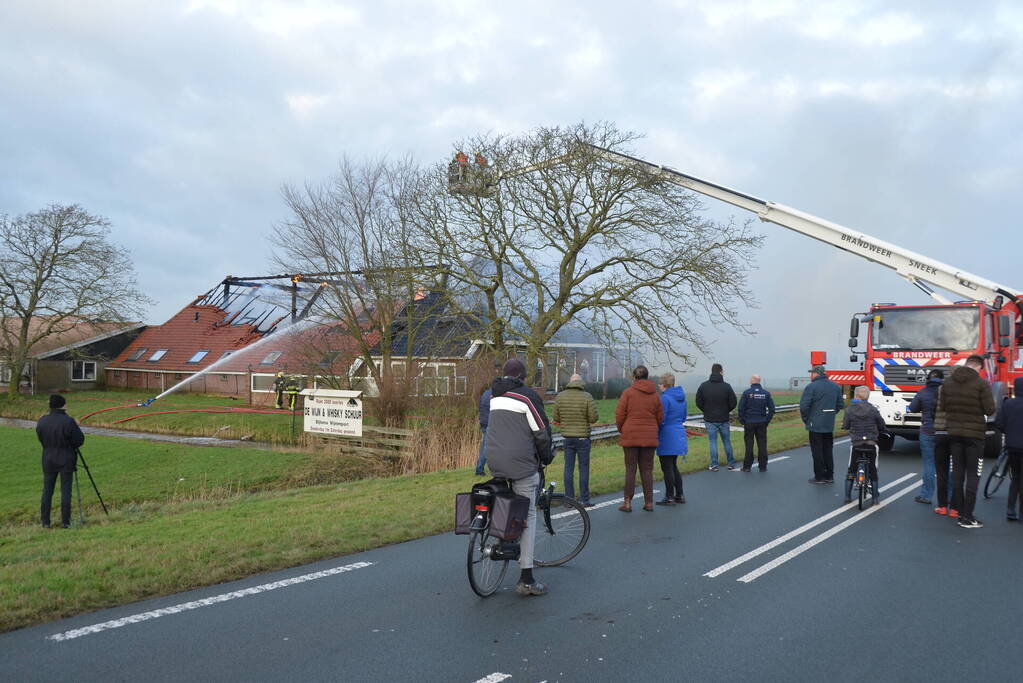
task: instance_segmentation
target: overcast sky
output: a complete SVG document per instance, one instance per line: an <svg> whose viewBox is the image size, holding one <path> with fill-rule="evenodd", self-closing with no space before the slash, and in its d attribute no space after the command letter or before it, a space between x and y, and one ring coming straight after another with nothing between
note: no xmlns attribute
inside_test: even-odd
<svg viewBox="0 0 1023 683"><path fill-rule="evenodd" d="M654 2L301 2L234 0L75 2L4 0L0 5L0 211L14 216L55 203L76 203L113 221L113 240L131 249L144 291L158 302L146 322L160 323L226 275L259 275L269 270L268 234L285 212L278 190L283 182L321 181L342 156L412 155L424 162L445 159L456 139L483 132L519 133L535 126L606 120L647 135L635 149L644 158L855 228L1021 291L1019 201L1023 187L1021 128L1023 121L1023 2L821 2L733 0ZM712 359L724 363L729 380L741 385L754 370L774 379L805 374L810 349L828 350L831 368L847 367L848 317L873 302L926 303L930 300L888 270L770 224L759 224L767 239L749 281L759 306L743 316L759 333L751 338L711 330L712 354L687 379L701 378ZM714 217L746 216L706 200Z"/></svg>

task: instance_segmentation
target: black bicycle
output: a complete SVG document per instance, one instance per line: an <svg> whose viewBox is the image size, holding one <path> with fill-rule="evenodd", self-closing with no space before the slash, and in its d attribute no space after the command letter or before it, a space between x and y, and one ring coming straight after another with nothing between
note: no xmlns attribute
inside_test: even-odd
<svg viewBox="0 0 1023 683"><path fill-rule="evenodd" d="M1010 473L1008 451L1003 449L999 456L993 469L989 474L985 483L983 494L986 499L991 498L997 491L1005 480L1010 477Z"/></svg>
<svg viewBox="0 0 1023 683"><path fill-rule="evenodd" d="M858 492L858 509L862 510L867 507L866 502L867 498L872 492L873 484L869 476L870 464L870 456L876 453L871 446L870 450L857 448L857 467L854 481L854 485Z"/></svg>
<svg viewBox="0 0 1023 683"><path fill-rule="evenodd" d="M544 520L536 530L534 546L534 565L542 567L560 566L577 556L586 544L590 534L590 519L587 511L581 503L555 491L555 482L544 486L544 473L541 469L536 503L538 519ZM491 490L481 489L473 492L472 504L475 512L471 526L467 558L467 570L470 586L478 596L487 597L497 591L506 576L509 561L519 559L520 547L518 541L505 541L490 535L490 515L494 494Z"/></svg>

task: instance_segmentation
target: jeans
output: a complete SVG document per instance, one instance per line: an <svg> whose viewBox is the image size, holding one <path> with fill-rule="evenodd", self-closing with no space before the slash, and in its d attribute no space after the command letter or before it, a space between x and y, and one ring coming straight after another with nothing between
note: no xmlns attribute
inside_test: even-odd
<svg viewBox="0 0 1023 683"><path fill-rule="evenodd" d="M579 474L580 502L585 504L589 502L589 489L588 485L591 442L589 438L564 437L564 483L566 496L575 498L575 492L573 478L576 459L578 456Z"/></svg>
<svg viewBox="0 0 1023 683"><path fill-rule="evenodd" d="M978 439L961 436L955 436L949 435L948 440L952 463L953 487L953 497L952 506L960 513L960 517L968 520L973 519L977 490L983 466L983 459L984 439Z"/></svg>
<svg viewBox="0 0 1023 683"><path fill-rule="evenodd" d="M935 436L920 432L919 439L923 470L922 474L923 482L920 493L920 497L931 500L935 492L936 471L935 460Z"/></svg>
<svg viewBox="0 0 1023 683"><path fill-rule="evenodd" d="M753 449L755 440L758 454L757 458L759 471L766 471L767 467L768 454L767 449L767 423L752 424L748 423L744 425L744 437L745 455L743 465L744 470L751 470L753 462Z"/></svg>
<svg viewBox="0 0 1023 683"><path fill-rule="evenodd" d="M530 505L525 529L519 539L520 548L519 563L521 569L533 569L533 558L536 528L536 497L540 474L535 472L532 476L512 481L512 488L517 495L524 496L534 503Z"/></svg>
<svg viewBox="0 0 1023 683"><path fill-rule="evenodd" d="M480 476L484 475L484 469L486 462L485 452L486 442L486 429L481 426L482 437L475 471L476 475Z"/></svg>
<svg viewBox="0 0 1023 683"><path fill-rule="evenodd" d="M834 480L833 452L833 433L829 432L825 433L809 431L809 439L813 464L814 478L818 481Z"/></svg>
<svg viewBox="0 0 1023 683"><path fill-rule="evenodd" d="M735 462L730 437L731 431L729 422L714 423L710 422L705 422L709 444L710 464L713 467L718 466L717 434L720 434L723 443L728 465L734 466Z"/></svg>
<svg viewBox="0 0 1023 683"><path fill-rule="evenodd" d="M51 522L51 511L52 499L58 474L54 472L44 472L44 485L41 499L40 514L42 525L49 526ZM61 488L61 522L65 527L71 523L72 487L74 472L60 472Z"/></svg>

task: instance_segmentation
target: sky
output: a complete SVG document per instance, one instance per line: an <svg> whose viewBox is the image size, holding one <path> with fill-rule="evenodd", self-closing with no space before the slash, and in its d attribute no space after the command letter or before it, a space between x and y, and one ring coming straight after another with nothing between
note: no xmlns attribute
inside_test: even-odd
<svg viewBox="0 0 1023 683"><path fill-rule="evenodd" d="M657 2L351 2L228 0L77 2L5 0L0 5L0 213L16 216L55 203L76 203L111 220L113 241L131 250L143 291L156 301L146 322L159 324L225 277L270 273L270 233L287 214L279 192L283 183L320 182L335 170L340 157L412 156L425 164L448 158L454 141L481 133L517 134L538 126L604 121L644 134L634 152L648 160L822 217L1023 291L1019 262L1020 226L1015 204L1023 186L1023 5L1012 1L826 2L729 0ZM711 362L722 362L727 379L741 386L754 371L777 381L807 374L809 350L826 350L831 368L850 368L846 343L850 316L879 301L926 305L931 300L888 270L775 225L757 223L766 239L749 276L750 307L741 314L756 335L708 329L709 348L682 383L703 379ZM745 220L749 215L707 199L708 216Z"/></svg>

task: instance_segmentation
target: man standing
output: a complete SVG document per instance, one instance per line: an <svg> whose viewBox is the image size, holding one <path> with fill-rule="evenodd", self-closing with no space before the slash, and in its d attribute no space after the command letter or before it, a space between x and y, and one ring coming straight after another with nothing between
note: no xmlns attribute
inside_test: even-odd
<svg viewBox="0 0 1023 683"><path fill-rule="evenodd" d="M845 407L841 387L827 378L824 366L819 365L812 368L810 372L811 381L802 394L800 401L800 415L808 431L813 465L814 476L808 481L812 484L829 484L834 482L833 467L833 435L837 413Z"/></svg>
<svg viewBox="0 0 1023 683"><path fill-rule="evenodd" d="M284 406L284 396L286 381L283 371L278 371L275 376L272 387L275 394L275 407L282 410Z"/></svg>
<svg viewBox="0 0 1023 683"><path fill-rule="evenodd" d="M723 380L723 367L716 362L712 366L710 378L699 386L695 399L696 404L703 414L709 444L710 460L710 471L718 471L717 434L721 437L726 455L728 471L737 471L730 438L729 413L737 406L737 398L731 386Z"/></svg>
<svg viewBox="0 0 1023 683"><path fill-rule="evenodd" d="M965 365L956 367L943 385L939 396L938 409L944 413L950 453L952 461L953 495L952 507L958 511L958 525L964 528L980 528L984 525L974 517L977 488L983 464L983 451L987 424L986 415L994 415L996 408L990 386L979 374L984 365L984 358L973 354L966 361Z"/></svg>
<svg viewBox="0 0 1023 683"><path fill-rule="evenodd" d="M590 448L590 425L595 424L598 418L597 406L591 394L586 391L581 375L573 374L564 390L557 395L552 415L552 421L560 426L564 441L564 480L566 496L575 498L573 479L576 457L579 463L579 475L580 501L584 506L591 507L588 484Z"/></svg>
<svg viewBox="0 0 1023 683"><path fill-rule="evenodd" d="M1020 513L1017 501L1023 502L1023 498L1020 494L1021 477L1023 468L1023 377L1017 377L1014 381L1014 398L1004 401L999 409L996 424L997 429L1004 434L1006 451L1008 455L1011 475L1006 513L1006 520L1011 521L1020 521Z"/></svg>
<svg viewBox="0 0 1023 683"><path fill-rule="evenodd" d="M493 380L485 453L487 465L494 477L510 479L516 494L535 500L539 479L539 468L552 462L550 425L540 397L523 382L526 372L524 364L517 358L511 358L502 366L503 377ZM531 504L525 529L520 539L520 561L521 575L515 591L521 595L543 595L547 593L547 586L535 580L532 573L536 523L536 506Z"/></svg>
<svg viewBox="0 0 1023 683"><path fill-rule="evenodd" d="M66 402L63 396L54 394L49 397L50 412L38 420L36 427L37 437L43 448L42 457L42 465L44 480L40 511L42 527L51 527L51 514L52 498L58 473L61 481L61 527L69 528L71 520L71 497L73 476L76 470L77 450L84 442L84 435L74 419L67 415L64 408Z"/></svg>
<svg viewBox="0 0 1023 683"><path fill-rule="evenodd" d="M744 437L745 455L742 470L750 473L753 461L753 445L756 440L758 455L757 456L759 471L763 472L767 470L767 428L775 413L775 406L771 394L762 387L760 375L753 375L750 379L750 387L744 392L739 400L737 414L739 422L744 426Z"/></svg>
<svg viewBox="0 0 1023 683"><path fill-rule="evenodd" d="M926 385L916 393L906 412L921 414L921 422L919 440L920 450L922 459L923 481L920 493L914 500L919 503L931 505L935 489L936 470L935 459L935 410L944 376L943 370L934 367L927 375Z"/></svg>
<svg viewBox="0 0 1023 683"><path fill-rule="evenodd" d="M490 408L490 401L492 394L492 389L488 386L481 395L478 406L479 410L479 423L481 431L481 443L476 466L475 473L478 476L484 476L485 472L484 468L486 463L485 451L486 445L486 434L488 425Z"/></svg>

